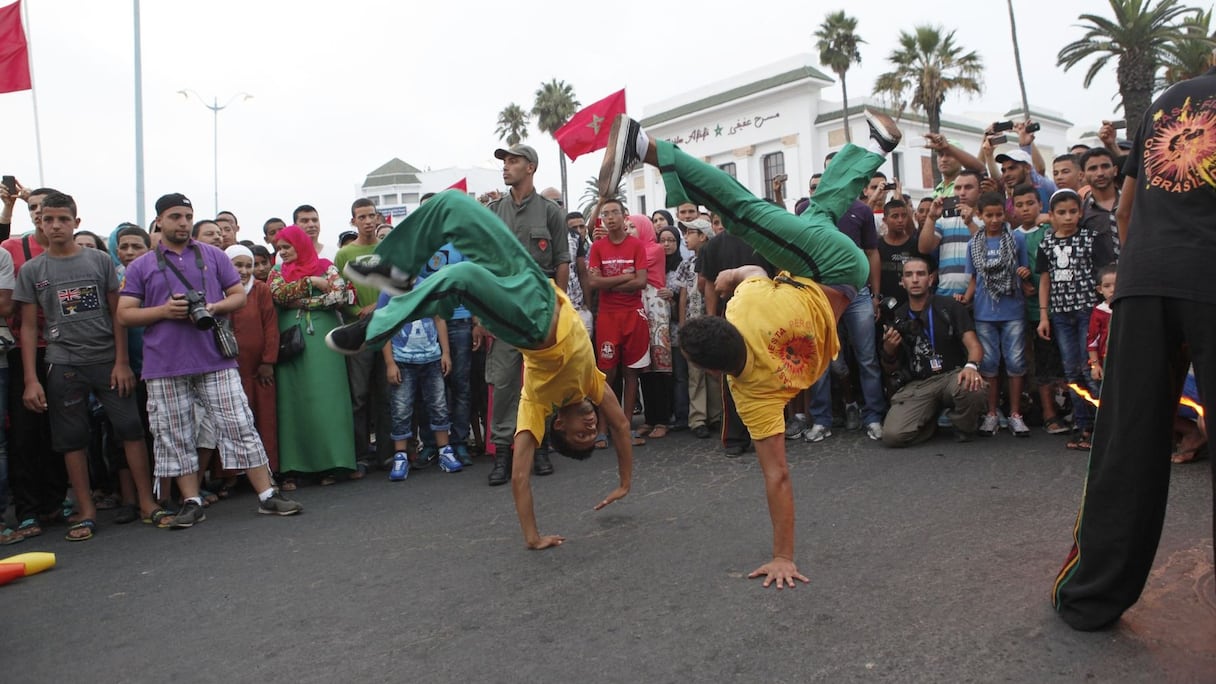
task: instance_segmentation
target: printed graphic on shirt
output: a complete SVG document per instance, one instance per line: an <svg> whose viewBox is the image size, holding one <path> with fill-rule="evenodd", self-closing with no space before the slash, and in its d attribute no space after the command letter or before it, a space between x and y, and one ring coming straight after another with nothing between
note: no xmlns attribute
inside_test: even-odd
<svg viewBox="0 0 1216 684"><path fill-rule="evenodd" d="M1153 113L1153 136L1146 141L1144 152L1145 186L1176 193L1186 193L1202 185L1216 187L1216 108L1216 97L1207 98L1196 107L1189 96L1181 107L1170 111L1160 110Z"/></svg>
<svg viewBox="0 0 1216 684"><path fill-rule="evenodd" d="M788 387L801 387L810 385L818 379L811 375L816 370L807 360L817 357L817 342L810 335L800 334L793 331L809 329L811 323L801 320L796 320L788 327L780 328L771 336L767 351L777 362L777 373L781 382Z"/></svg>
<svg viewBox="0 0 1216 684"><path fill-rule="evenodd" d="M62 315L67 317L89 312L96 312L102 307L97 285L85 286L59 289L57 293Z"/></svg>
<svg viewBox="0 0 1216 684"><path fill-rule="evenodd" d="M1051 233L1045 236L1040 244L1039 251L1040 266L1047 266L1039 272L1050 272L1049 309L1052 314L1088 309L1093 307L1097 299L1093 274L1094 236L1087 230L1083 230L1066 238L1060 238Z"/></svg>

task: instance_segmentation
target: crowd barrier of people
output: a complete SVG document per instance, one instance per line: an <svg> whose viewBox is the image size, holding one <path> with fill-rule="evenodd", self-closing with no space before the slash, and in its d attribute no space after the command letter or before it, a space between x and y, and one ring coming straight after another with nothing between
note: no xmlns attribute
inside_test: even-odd
<svg viewBox="0 0 1216 684"><path fill-rule="evenodd" d="M395 330L386 343L344 357L326 348L326 335L376 312L438 272L471 262L449 241L396 289L350 277L349 264L369 258L393 231L369 199L357 199L333 260L322 258L319 212L309 204L263 222L261 241L245 240L232 212L200 220L183 194L161 197L151 230L124 222L106 237L81 229L70 194L16 184L1 189L0 340L7 352L0 375L9 418L0 454L0 511L14 504L14 524L1 526L0 544L14 544L65 521L71 542L94 536L98 509L117 509L114 520L183 529L205 520L205 510L246 479L259 495L258 512L289 516L303 509L289 494L306 483L327 486L382 470L395 482L424 467L459 473L483 454L493 459L488 484L510 483L526 353L488 332L479 317L455 299L449 316L422 316ZM816 173L790 215L822 210L815 202L842 201L835 228L864 254L868 268L857 286L840 289L839 355L784 408L784 439L820 443L842 430L856 430L891 447L913 445L946 428L960 441L1009 433L1026 439L1039 427L1071 449L1089 451L1095 407L1099 402L1120 249L1115 217L1125 153L1109 123L1100 130L1101 148L1079 145L1047 161L1035 145L1032 122L1018 122L1016 148L997 153L988 137L974 155L937 134L927 136L943 181L920 199L904 193L901 181L874 170L860 195L838 198L844 187ZM738 457L754 447L734 389L683 351L682 333L698 318L724 317L747 268L780 278L780 269L729 225L747 218L722 215L691 199L646 215L631 213L619 199L604 198L591 216L565 209L559 191L535 189L536 152L525 144L498 151L508 189L479 199L515 235L536 267L563 293L594 345L595 361L632 424L619 436L597 422L592 450L624 438L635 448L686 430L700 440L718 434L726 456ZM1192 421L1180 418L1176 463L1196 458L1207 437ZM538 477L553 474L551 431L531 453L529 471ZM25 202L34 230L9 238L16 200ZM786 212L784 177L770 187L774 210ZM831 154L823 164L857 164Z"/></svg>

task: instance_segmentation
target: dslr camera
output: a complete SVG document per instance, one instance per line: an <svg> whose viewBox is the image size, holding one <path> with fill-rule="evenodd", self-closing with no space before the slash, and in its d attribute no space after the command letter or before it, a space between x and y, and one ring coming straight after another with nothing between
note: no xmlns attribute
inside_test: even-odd
<svg viewBox="0 0 1216 684"><path fill-rule="evenodd" d="M205 293L195 290L190 290L181 295L174 295L174 299L184 299L188 306L188 314L191 321L198 330L207 330L215 327L216 321L214 317L206 308Z"/></svg>
<svg viewBox="0 0 1216 684"><path fill-rule="evenodd" d="M897 299L893 297L887 297L880 301L880 312L884 327L894 328L904 339L917 337L923 333L924 329L922 321L917 318L898 317L895 313L900 305Z"/></svg>

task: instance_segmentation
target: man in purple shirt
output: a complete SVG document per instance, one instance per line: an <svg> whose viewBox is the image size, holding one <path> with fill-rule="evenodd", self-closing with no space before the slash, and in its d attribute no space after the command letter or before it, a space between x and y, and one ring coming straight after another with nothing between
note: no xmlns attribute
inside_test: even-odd
<svg viewBox="0 0 1216 684"><path fill-rule="evenodd" d="M223 251L191 239L193 212L190 200L175 192L156 201L157 221L163 236L157 248L128 265L117 310L118 321L127 327L145 327L142 377L147 385L149 422L154 435L155 477L175 477L183 498L183 506L167 527L182 530L206 519L199 492L200 477L195 438L195 403L200 402L216 429L224 468L245 471L259 498L259 513L288 516L302 511L302 505L285 497L274 487L266 456L241 384L235 358L226 358L219 350L212 328L217 320L245 305L245 290L235 269Z"/></svg>

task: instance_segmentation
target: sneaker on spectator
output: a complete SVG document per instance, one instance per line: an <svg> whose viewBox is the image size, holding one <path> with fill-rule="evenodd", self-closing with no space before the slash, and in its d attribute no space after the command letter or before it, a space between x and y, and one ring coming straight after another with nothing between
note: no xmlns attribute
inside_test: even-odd
<svg viewBox="0 0 1216 684"><path fill-rule="evenodd" d="M169 529L187 529L200 522L205 521L206 517L204 508L201 504L193 500L186 500L181 509L168 525Z"/></svg>
<svg viewBox="0 0 1216 684"><path fill-rule="evenodd" d="M852 402L845 405L845 425L846 429L851 431L860 429L862 423L861 412L857 403Z"/></svg>
<svg viewBox="0 0 1216 684"><path fill-rule="evenodd" d="M302 504L287 498L277 490L267 500L260 501L258 511L261 514L285 516L293 515L299 513L303 510Z"/></svg>
<svg viewBox="0 0 1216 684"><path fill-rule="evenodd" d="M473 465L473 461L466 443L456 443L452 445L455 456L463 466L469 466Z"/></svg>
<svg viewBox="0 0 1216 684"><path fill-rule="evenodd" d="M797 416L795 416L786 422L785 435L786 438L798 438L808 427L804 418Z"/></svg>
<svg viewBox="0 0 1216 684"><path fill-rule="evenodd" d="M390 481L397 482L403 481L407 479L409 472L409 462L408 455L403 451L398 451L394 456L392 462L392 467L388 477Z"/></svg>
<svg viewBox="0 0 1216 684"><path fill-rule="evenodd" d="M979 433L987 436L991 436L995 435L999 428L999 418L994 414L985 414L978 429Z"/></svg>
<svg viewBox="0 0 1216 684"><path fill-rule="evenodd" d="M441 470L446 473L451 473L460 472L463 468L461 462L457 459L451 446L449 445L439 449L437 459Z"/></svg>
<svg viewBox="0 0 1216 684"><path fill-rule="evenodd" d="M1008 425L1011 432L1015 437L1028 437L1031 432L1030 428L1025 423L1023 416L1016 414L1011 414L1008 419Z"/></svg>
<svg viewBox="0 0 1216 684"><path fill-rule="evenodd" d="M832 435L830 428L816 424L802 434L804 441L811 443L820 442Z"/></svg>
<svg viewBox="0 0 1216 684"><path fill-rule="evenodd" d="M388 262L375 254L370 254L350 260L342 271L347 279L358 284L376 288L393 296L402 294L409 291L412 286L412 278L407 274L394 267Z"/></svg>
<svg viewBox="0 0 1216 684"><path fill-rule="evenodd" d="M879 422L872 422L866 425L866 434L869 439L876 441L881 441L883 434L882 424Z"/></svg>
<svg viewBox="0 0 1216 684"><path fill-rule="evenodd" d="M438 459L438 451L436 447L427 445L421 448L412 464L413 469L424 469L435 465Z"/></svg>

